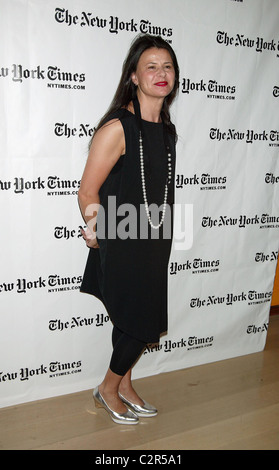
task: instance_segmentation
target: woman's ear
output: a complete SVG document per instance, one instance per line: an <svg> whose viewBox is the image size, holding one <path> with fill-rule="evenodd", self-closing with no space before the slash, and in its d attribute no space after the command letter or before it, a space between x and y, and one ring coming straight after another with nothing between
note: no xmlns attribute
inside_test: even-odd
<svg viewBox="0 0 279 470"><path fill-rule="evenodd" d="M135 72L134 71L131 75L131 79L133 83L137 86L138 84L138 80Z"/></svg>

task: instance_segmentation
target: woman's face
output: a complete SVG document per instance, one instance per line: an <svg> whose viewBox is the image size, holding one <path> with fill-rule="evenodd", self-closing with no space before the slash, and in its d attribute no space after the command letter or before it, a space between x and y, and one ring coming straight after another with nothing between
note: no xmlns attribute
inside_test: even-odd
<svg viewBox="0 0 279 470"><path fill-rule="evenodd" d="M156 47L145 50L142 54L138 62L136 71L131 76L133 83L138 86L138 93L150 97L165 98L173 89L175 81L175 72L170 53L165 49L154 48Z"/></svg>

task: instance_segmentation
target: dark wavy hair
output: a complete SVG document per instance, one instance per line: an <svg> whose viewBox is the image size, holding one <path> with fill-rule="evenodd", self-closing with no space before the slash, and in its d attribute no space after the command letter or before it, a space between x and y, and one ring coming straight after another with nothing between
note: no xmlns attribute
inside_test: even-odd
<svg viewBox="0 0 279 470"><path fill-rule="evenodd" d="M95 131L97 131L108 119L109 115L122 108L126 108L132 99L133 100L136 96L137 87L133 82L131 78L132 73L136 71L139 59L144 51L151 48L166 49L171 56L175 72L175 81L173 89L169 95L164 100L161 113L162 120L167 127L170 133L175 133L174 126L171 124L169 108L175 97L179 86L179 68L176 56L170 44L159 36L154 36L147 34L137 36L132 43L122 67L122 74L116 92L109 108L106 113L100 121Z"/></svg>

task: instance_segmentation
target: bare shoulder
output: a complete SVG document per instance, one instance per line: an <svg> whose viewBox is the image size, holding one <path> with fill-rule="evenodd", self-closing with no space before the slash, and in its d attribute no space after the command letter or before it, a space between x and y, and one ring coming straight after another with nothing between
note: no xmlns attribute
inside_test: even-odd
<svg viewBox="0 0 279 470"><path fill-rule="evenodd" d="M92 143L93 147L104 146L107 148L111 148L117 149L120 154L125 153L125 139L123 127L119 119L111 119L106 123L98 130L94 136Z"/></svg>
<svg viewBox="0 0 279 470"><path fill-rule="evenodd" d="M95 136L101 139L109 137L114 139L118 139L124 137L124 132L123 127L120 120L116 118L117 119L112 119L107 122L97 131Z"/></svg>

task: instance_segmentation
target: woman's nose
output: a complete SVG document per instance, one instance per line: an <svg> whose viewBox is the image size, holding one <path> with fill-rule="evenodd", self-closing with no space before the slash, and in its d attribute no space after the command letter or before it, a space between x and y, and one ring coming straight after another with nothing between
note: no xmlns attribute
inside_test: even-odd
<svg viewBox="0 0 279 470"><path fill-rule="evenodd" d="M165 71L164 67L161 67L158 72L159 75L161 76L165 76L166 75L166 71Z"/></svg>

